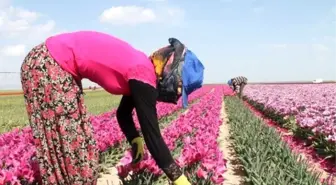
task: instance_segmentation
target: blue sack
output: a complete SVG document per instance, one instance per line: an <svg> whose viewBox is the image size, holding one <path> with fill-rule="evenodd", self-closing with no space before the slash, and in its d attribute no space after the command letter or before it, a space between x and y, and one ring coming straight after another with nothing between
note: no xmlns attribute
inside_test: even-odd
<svg viewBox="0 0 336 185"><path fill-rule="evenodd" d="M188 95L195 91L196 90L202 87L203 83L204 75L204 69L205 69L202 63L201 62L193 52L189 50L187 50L185 54L184 63L182 69L182 84L183 82L182 91L182 100L183 106L185 109L188 105Z"/></svg>

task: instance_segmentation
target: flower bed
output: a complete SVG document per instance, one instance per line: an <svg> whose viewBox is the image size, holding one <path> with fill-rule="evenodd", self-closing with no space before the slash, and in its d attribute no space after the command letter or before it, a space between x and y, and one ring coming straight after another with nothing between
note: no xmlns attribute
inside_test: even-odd
<svg viewBox="0 0 336 185"><path fill-rule="evenodd" d="M282 126L292 131L295 136L306 140L306 146L313 146L318 153L322 156L335 159L336 151L336 100L336 91L335 84L305 84L303 85L250 85L245 88L245 97L251 105Z"/></svg>
<svg viewBox="0 0 336 185"><path fill-rule="evenodd" d="M279 134L272 128L265 124L263 120L259 119L245 106L243 102L236 97L225 97L225 103L228 116L228 123L230 126L230 132L233 140L234 148L243 167L247 176L246 175L247 184L265 184L269 185L292 184L319 184L319 179L317 174L311 173L308 169L308 165L302 161L300 161L298 156L292 152L290 148L282 140Z"/></svg>
<svg viewBox="0 0 336 185"><path fill-rule="evenodd" d="M115 110L110 113L106 113L98 116L91 117L91 121L94 127L96 139L100 149L100 151L105 151L110 147L120 143L125 137L122 133L115 117ZM160 103L157 104L157 110L158 118L160 119L182 108L181 103L181 98L176 105L172 104ZM210 91L211 89L207 87L198 90L193 93L188 97L189 101L192 101L202 96L206 93ZM135 122L137 127L139 127L138 121L136 115L137 114L133 114L133 118Z"/></svg>
<svg viewBox="0 0 336 185"><path fill-rule="evenodd" d="M245 105L259 118L263 119L266 125L270 127L275 129L280 136L283 142L287 144L287 146L291 149L292 153L294 153L302 157L305 161L309 167L318 173L321 173L319 178L321 182L325 185L332 185L336 184L336 170L335 161L328 159L323 158L315 152L313 148L306 147L304 141L292 135L288 129L280 127L279 125L272 120L266 117L260 112L247 103L245 101Z"/></svg>
<svg viewBox="0 0 336 185"><path fill-rule="evenodd" d="M170 126L163 130L163 136L168 146L179 165L183 167L187 175L194 185L195 182L207 184L221 184L224 180L222 176L225 170L225 162L222 154L218 147L217 141L217 137L219 133L219 127L222 122L220 118L220 113L223 97L223 87L219 86L212 92L202 97L198 103L191 106L186 114L182 115L171 123ZM138 166L130 166L131 158L129 150L121 160L118 166L119 173L121 177L126 177L131 170L133 173L132 177L128 181L128 183L135 184L139 184L149 182L152 184L159 184L164 178L161 171L155 163L147 150L146 157Z"/></svg>
<svg viewBox="0 0 336 185"><path fill-rule="evenodd" d="M0 184L10 183L11 184L30 183L34 182L35 178L38 174L38 166L34 158L35 154L35 148L33 144L33 139L31 129L27 127L22 129L16 129L10 132L0 135L0 157L1 161L0 178ZM124 137L119 127L115 117L115 110L98 116L92 116L91 121L93 125L98 146L100 151L104 151L113 146L120 143L124 138ZM181 108L181 101L177 105L158 103L157 110L159 118L166 116ZM205 87L196 91L189 96L189 100L193 100L198 98L211 90L211 87Z"/></svg>

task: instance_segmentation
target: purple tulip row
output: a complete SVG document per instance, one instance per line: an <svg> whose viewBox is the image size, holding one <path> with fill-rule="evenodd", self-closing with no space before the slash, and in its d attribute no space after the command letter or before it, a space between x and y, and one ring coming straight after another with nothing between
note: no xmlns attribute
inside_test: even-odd
<svg viewBox="0 0 336 185"><path fill-rule="evenodd" d="M300 85L250 85L246 86L244 93L248 98L275 110L280 114L284 116L294 116L297 123L301 128L308 128L314 133L324 135L328 141L336 142L336 84L302 84Z"/></svg>

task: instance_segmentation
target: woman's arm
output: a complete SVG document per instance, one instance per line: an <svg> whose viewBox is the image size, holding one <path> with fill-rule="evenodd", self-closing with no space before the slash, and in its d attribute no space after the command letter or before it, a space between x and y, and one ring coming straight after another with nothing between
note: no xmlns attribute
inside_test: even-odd
<svg viewBox="0 0 336 185"><path fill-rule="evenodd" d="M181 177L182 173L180 169L174 161L168 148L165 142L162 137L159 127L158 123L156 107L156 100L158 95L157 90L153 87L147 84L140 81L134 80L130 80L129 83L130 88L139 121L146 145L157 164L166 174L170 180L174 181Z"/></svg>

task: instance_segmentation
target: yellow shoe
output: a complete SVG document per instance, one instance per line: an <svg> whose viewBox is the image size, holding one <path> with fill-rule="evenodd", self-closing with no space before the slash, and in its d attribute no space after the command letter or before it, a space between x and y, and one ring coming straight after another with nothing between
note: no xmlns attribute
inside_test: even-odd
<svg viewBox="0 0 336 185"><path fill-rule="evenodd" d="M143 159L144 155L144 143L141 137L137 137L133 139L131 143L132 145L132 164L134 164L138 163Z"/></svg>
<svg viewBox="0 0 336 185"><path fill-rule="evenodd" d="M175 185L191 185L191 184L188 180L185 175L181 175L178 179L173 182L174 184Z"/></svg>

